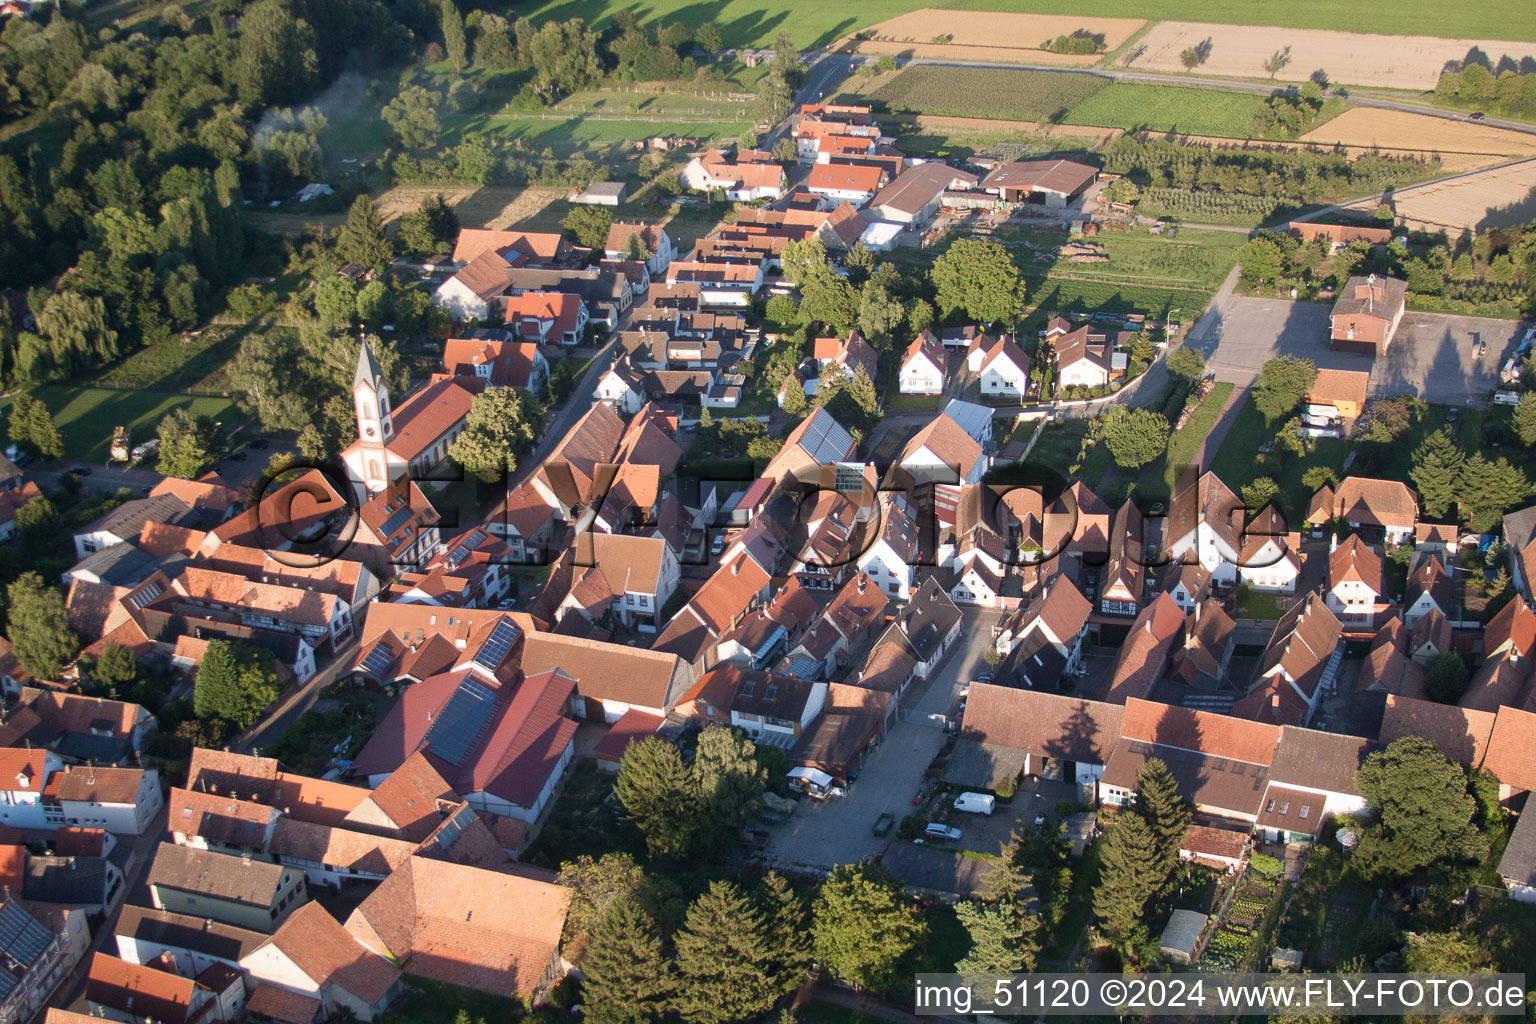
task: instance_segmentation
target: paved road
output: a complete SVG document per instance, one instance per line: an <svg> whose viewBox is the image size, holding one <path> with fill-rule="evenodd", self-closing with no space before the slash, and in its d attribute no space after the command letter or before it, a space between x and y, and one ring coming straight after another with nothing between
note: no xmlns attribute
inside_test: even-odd
<svg viewBox="0 0 1536 1024"><path fill-rule="evenodd" d="M890 813L898 820L913 810L912 799L923 782L924 772L947 738L941 723L930 716L944 716L953 708L961 689L984 668L983 655L992 638L992 626L1000 619L1000 612L965 608L963 634L929 683L917 681L902 702L898 720L877 750L865 762L856 781L842 799L823 801L802 800L791 822L772 828L774 837L767 856L788 867L828 869L838 864L856 862L879 852L896 839L875 837L871 831L881 813Z"/></svg>
<svg viewBox="0 0 1536 1024"><path fill-rule="evenodd" d="M320 670L304 684L280 699L274 712L261 720L245 733L230 742L230 749L237 753L256 753L266 744L272 742L282 735L299 717L313 706L319 698L320 691L334 681L341 667L347 664L357 652L361 640L355 640L337 654L326 667ZM359 632L362 628L362 620L356 620L354 625Z"/></svg>

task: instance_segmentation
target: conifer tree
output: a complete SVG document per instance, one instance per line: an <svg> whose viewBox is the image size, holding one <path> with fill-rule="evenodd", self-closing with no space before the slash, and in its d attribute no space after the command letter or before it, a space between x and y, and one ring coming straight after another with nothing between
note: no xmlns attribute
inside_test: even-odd
<svg viewBox="0 0 1536 1024"><path fill-rule="evenodd" d="M776 992L781 994L795 991L803 981L812 961L810 928L806 902L782 875L770 871L763 880L757 899L764 923L765 940L761 967L772 978Z"/></svg>
<svg viewBox="0 0 1536 1024"><path fill-rule="evenodd" d="M593 931L584 966L583 1017L592 1024L647 1024L658 1019L668 1010L675 983L655 923L633 899L623 898L613 904Z"/></svg>
<svg viewBox="0 0 1536 1024"><path fill-rule="evenodd" d="M685 1020L697 1024L725 1024L758 1018L769 1011L779 994L773 979L759 964L767 943L767 933L761 913L733 883L716 879L690 906L682 928L675 937L680 982L674 1005Z"/></svg>
<svg viewBox="0 0 1536 1024"><path fill-rule="evenodd" d="M1171 875L1178 862L1180 849L1193 816L1191 803L1178 791L1177 784L1165 762L1156 757L1145 762L1138 775L1135 810L1145 819L1156 841L1160 871L1164 880Z"/></svg>
<svg viewBox="0 0 1536 1024"><path fill-rule="evenodd" d="M968 955L956 964L956 971L963 973L1002 973L1025 972L1033 969L1039 946L1037 937L1039 922L1021 902L1005 901L989 906L975 901L964 901L956 905L956 914L971 936L971 947Z"/></svg>
<svg viewBox="0 0 1536 1024"><path fill-rule="evenodd" d="M1101 843L1100 876L1094 895L1093 906L1103 928L1115 941L1123 943L1138 927L1148 901L1160 886L1163 876L1158 870L1158 848L1156 838L1143 816L1132 812L1118 814Z"/></svg>

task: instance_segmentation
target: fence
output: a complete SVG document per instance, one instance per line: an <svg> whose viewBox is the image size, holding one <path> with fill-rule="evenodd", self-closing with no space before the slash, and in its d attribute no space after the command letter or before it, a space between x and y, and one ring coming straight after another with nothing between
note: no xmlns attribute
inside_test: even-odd
<svg viewBox="0 0 1536 1024"><path fill-rule="evenodd" d="M619 114L592 112L588 109L573 109L554 113L541 112L501 114L490 114L488 120L522 120L567 121L579 118L598 121L701 124L726 124L750 120L750 116L744 108L734 117L728 112L690 111L690 114L704 114L708 116L686 116L671 112Z"/></svg>
<svg viewBox="0 0 1536 1024"><path fill-rule="evenodd" d="M83 385L87 387L129 391L146 391L164 394L173 394L197 397L214 397L227 398L231 397L231 392L214 389L198 388L189 388L169 389L145 386L134 383L110 380L94 380Z"/></svg>

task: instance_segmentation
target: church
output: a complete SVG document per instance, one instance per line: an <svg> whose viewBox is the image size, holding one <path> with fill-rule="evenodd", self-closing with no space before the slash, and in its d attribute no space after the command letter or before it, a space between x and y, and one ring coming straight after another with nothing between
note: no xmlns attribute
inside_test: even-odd
<svg viewBox="0 0 1536 1024"><path fill-rule="evenodd" d="M361 343L352 391L359 438L344 450L341 457L352 480L372 498L405 474L415 481L430 480L429 472L446 458L449 445L462 433L475 394L450 378L439 380L408 397L400 406L392 407L385 377L367 341Z"/></svg>

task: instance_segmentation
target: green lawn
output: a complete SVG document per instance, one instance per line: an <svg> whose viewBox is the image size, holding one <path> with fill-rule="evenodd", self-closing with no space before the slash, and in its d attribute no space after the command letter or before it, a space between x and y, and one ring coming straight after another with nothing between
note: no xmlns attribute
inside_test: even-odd
<svg viewBox="0 0 1536 1024"><path fill-rule="evenodd" d="M134 444L153 437L160 420L173 409L186 406L195 415L208 415L221 422L226 430L232 428L238 415L230 398L196 397L150 390L122 390L54 384L31 388L32 396L42 401L53 416L64 438L66 457L86 462L106 462L113 428L118 425L128 425Z"/></svg>
<svg viewBox="0 0 1536 1024"><path fill-rule="evenodd" d="M1198 88L1117 82L1106 86L1069 109L1063 120L1068 124L1244 138L1248 138L1250 121L1266 103L1266 97L1255 93L1235 92Z"/></svg>
<svg viewBox="0 0 1536 1024"><path fill-rule="evenodd" d="M1304 519L1311 494L1300 481L1308 468L1319 465L1331 467L1339 477L1343 476L1343 463L1351 444L1343 439L1319 438L1305 457L1281 459L1256 453L1259 445L1274 438L1281 427L1280 423L1268 424L1249 396L1243 400L1233 425L1213 459L1211 468L1234 492L1261 476L1274 478L1279 490L1276 501L1290 524L1299 525Z"/></svg>
<svg viewBox="0 0 1536 1024"><path fill-rule="evenodd" d="M1166 455L1144 467L1139 478L1137 490L1138 496L1155 495L1165 499L1170 495L1182 469L1196 460L1202 443L1216 422L1222 408L1233 390L1234 384L1218 381L1190 418L1185 427L1171 435Z"/></svg>
<svg viewBox="0 0 1536 1024"><path fill-rule="evenodd" d="M557 111L549 111L550 116L526 115L484 115L467 119L459 129L462 134L482 135L494 139L520 139L538 146L578 146L634 142L660 135L687 135L709 140L734 139L752 128L751 122L739 121L604 120L580 115L567 118L556 117Z"/></svg>
<svg viewBox="0 0 1536 1024"><path fill-rule="evenodd" d="M894 389L886 396L885 405L885 414L892 414L927 412L937 412L943 396L919 395L910 395L897 393Z"/></svg>
<svg viewBox="0 0 1536 1024"><path fill-rule="evenodd" d="M1295 0L1283 5L1254 3L1248 0L1051 0L950 0L945 6L955 9L1180 20L1248 25L1281 25L1355 32L1400 33L1405 31L1456 38L1536 40L1536 20L1530 19L1528 0L1493 0L1471 6L1454 0L1418 0L1408 9L1377 5L1342 5L1336 0ZM660 0L636 11L643 25L714 20L727 46L770 45L778 32L788 32L799 47L829 45L854 30L927 5L923 0L869 0L855 8L804 0L766 7L757 0L721 0L704 6L687 0ZM619 5L603 0L552 0L525 11L536 23L549 18L581 17L590 23L610 17Z"/></svg>
<svg viewBox="0 0 1536 1024"><path fill-rule="evenodd" d="M1105 87L1105 79L1086 75L1036 71L915 65L907 67L869 93L868 99L893 111L937 115L1029 121L1042 121L1068 111Z"/></svg>
<svg viewBox="0 0 1536 1024"><path fill-rule="evenodd" d="M409 974L403 979L409 995L396 1003L392 1009L378 1018L380 1024L453 1024L459 1011L465 1011L471 1021L498 1022L513 1021L525 1015L526 1011L520 1000L502 997L480 990L461 987Z"/></svg>
<svg viewBox="0 0 1536 1024"><path fill-rule="evenodd" d="M92 380L150 389L173 390L188 388L213 388L221 381L224 364L235 355L244 332L211 326L184 342L178 337L141 349L97 374Z"/></svg>

